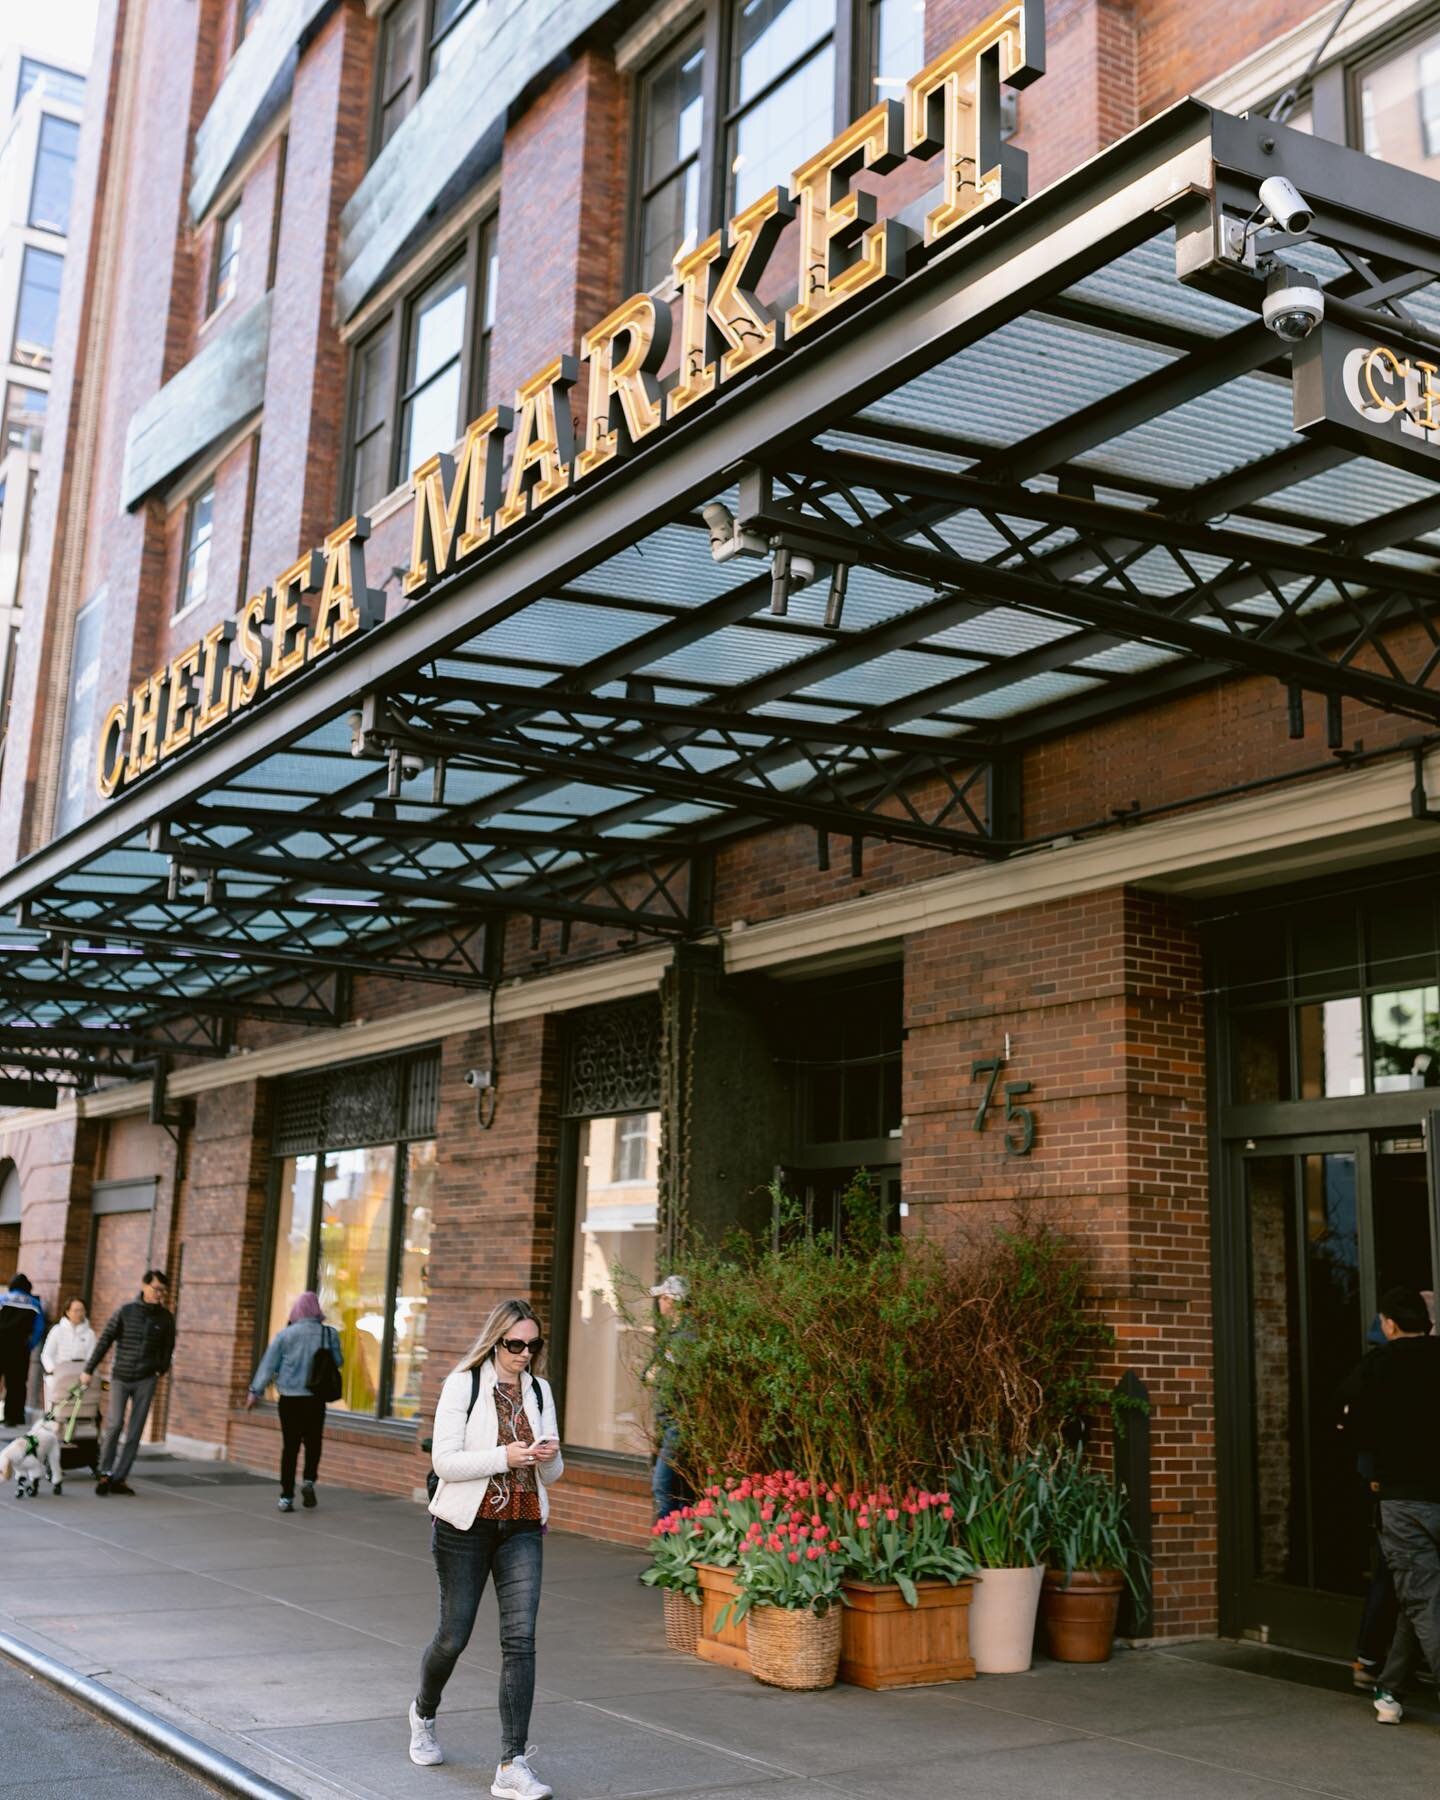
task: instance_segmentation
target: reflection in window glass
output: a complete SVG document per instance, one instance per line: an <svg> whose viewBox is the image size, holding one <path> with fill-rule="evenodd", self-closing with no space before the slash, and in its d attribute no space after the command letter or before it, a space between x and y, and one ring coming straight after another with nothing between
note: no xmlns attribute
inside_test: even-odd
<svg viewBox="0 0 1440 1800"><path fill-rule="evenodd" d="M1302 1007L1297 1011L1302 1099L1361 1095L1366 1091L1361 998L1357 996Z"/></svg>
<svg viewBox="0 0 1440 1800"><path fill-rule="evenodd" d="M29 223L35 228L63 235L68 234L79 128L76 123L46 113L41 119L32 191Z"/></svg>
<svg viewBox="0 0 1440 1800"><path fill-rule="evenodd" d="M1402 1091L1440 1085L1440 988L1429 986L1369 996L1374 1083L1375 1092Z"/></svg>
<svg viewBox="0 0 1440 1800"><path fill-rule="evenodd" d="M1294 1098L1291 1081L1290 1014L1287 1008L1274 1008L1236 1015L1233 1021L1233 1098L1239 1104L1260 1104L1287 1101Z"/></svg>
<svg viewBox="0 0 1440 1800"><path fill-rule="evenodd" d="M95 704L101 673L103 590L76 614L71 650L66 702L64 747L55 823L57 835L81 824L93 795Z"/></svg>
<svg viewBox="0 0 1440 1800"><path fill-rule="evenodd" d="M623 1119L597 1118L580 1126L565 1395L565 1438L574 1445L626 1454L645 1454L649 1445L642 1376L646 1345L638 1343L619 1315L613 1270L618 1263L625 1271L630 1292L655 1282L658 1215L658 1157L660 1114L655 1112ZM629 1138L622 1148L618 1140L623 1127ZM640 1168L639 1177L631 1179L628 1170ZM622 1167L628 1174L613 1176Z"/></svg>
<svg viewBox="0 0 1440 1800"><path fill-rule="evenodd" d="M389 491L391 484L389 456L392 440L388 429L394 388L396 327L392 319L371 335L356 351L352 509L359 514Z"/></svg>
<svg viewBox="0 0 1440 1800"><path fill-rule="evenodd" d="M429 1292L429 1264L434 1213L434 1188L436 1169L436 1143L431 1139L407 1146L406 1179L402 1216L402 1237L395 1304L390 1415L411 1420L418 1415L426 1352L425 1331Z"/></svg>
<svg viewBox="0 0 1440 1800"><path fill-rule="evenodd" d="M296 1298L308 1288L309 1282L316 1156L308 1155L283 1159L278 1175L279 1205L275 1235L267 1340L285 1325Z"/></svg>
<svg viewBox="0 0 1440 1800"><path fill-rule="evenodd" d="M46 391L13 384L6 387L4 407L3 436L5 450L19 449L38 455L41 449L48 397Z"/></svg>
<svg viewBox="0 0 1440 1800"><path fill-rule="evenodd" d="M31 246L24 249L14 347L14 360L19 364L40 369L50 369L54 345L63 259L60 255Z"/></svg>
<svg viewBox="0 0 1440 1800"><path fill-rule="evenodd" d="M385 1337L396 1152L393 1145L326 1152L323 1158L319 1265L316 1289L328 1319L339 1331L344 1355L342 1409L373 1414L378 1408Z"/></svg>
<svg viewBox="0 0 1440 1800"><path fill-rule="evenodd" d="M906 82L925 64L925 0L871 0L870 19L871 93L867 97L870 103L887 98L902 98Z"/></svg>
<svg viewBox="0 0 1440 1800"><path fill-rule="evenodd" d="M1430 172L1440 152L1440 35L1410 44L1363 74L1360 81L1362 146L1367 154L1403 167Z"/></svg>
<svg viewBox="0 0 1440 1800"><path fill-rule="evenodd" d="M1333 1593L1357 1592L1363 1584L1363 1559L1355 1554L1355 1544L1362 1534L1364 1511L1359 1484L1353 1479L1353 1449L1335 1429L1335 1392L1355 1363L1366 1324L1361 1314L1356 1158L1352 1153L1310 1154L1302 1159L1306 1258L1306 1317L1308 1344L1308 1429L1313 1542L1310 1584Z"/></svg>
<svg viewBox="0 0 1440 1800"><path fill-rule="evenodd" d="M675 256L699 241L699 156L702 139L704 50L700 38L692 37L681 44L645 76L642 92L643 136L641 286L649 291L667 279Z"/></svg>
<svg viewBox="0 0 1440 1800"><path fill-rule="evenodd" d="M208 574L212 547L215 489L212 481L190 504L187 519L181 583L177 612L183 611L203 600L208 590Z"/></svg>
<svg viewBox="0 0 1440 1800"><path fill-rule="evenodd" d="M778 184L786 187L794 167L829 136L834 110L834 47L835 0L736 0L734 54L730 87L732 106L742 109L731 127L729 147L729 211L739 211Z"/></svg>
<svg viewBox="0 0 1440 1800"><path fill-rule="evenodd" d="M41 85L45 94L65 105L83 107L85 96L85 80L83 76L59 69L27 57L22 57L20 63L17 97L17 105L34 86Z"/></svg>
<svg viewBox="0 0 1440 1800"><path fill-rule="evenodd" d="M455 52L465 39L468 22L479 16L474 0L435 0L431 37L431 46L429 62L429 78L433 79L452 59ZM467 22L466 29L459 28L463 20Z"/></svg>
<svg viewBox="0 0 1440 1800"><path fill-rule="evenodd" d="M400 471L403 478L436 451L451 449L460 433L461 365L467 302L465 269L462 262L445 273L415 302L411 315L404 402L402 406Z"/></svg>
<svg viewBox="0 0 1440 1800"><path fill-rule="evenodd" d="M214 252L215 258L210 311L215 311L226 304L234 295L238 282L243 221L238 201L218 223Z"/></svg>
<svg viewBox="0 0 1440 1800"><path fill-rule="evenodd" d="M421 25L421 0L401 0L385 15L380 58L379 119L377 153L388 143L414 104L418 94L418 53Z"/></svg>

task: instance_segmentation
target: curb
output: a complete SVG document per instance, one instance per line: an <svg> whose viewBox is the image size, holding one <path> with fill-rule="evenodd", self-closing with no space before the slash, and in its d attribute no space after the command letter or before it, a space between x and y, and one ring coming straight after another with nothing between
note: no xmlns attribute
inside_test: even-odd
<svg viewBox="0 0 1440 1800"><path fill-rule="evenodd" d="M248 1800L303 1800L291 1790L275 1785L239 1763L103 1685L0 1630L0 1654L110 1720L180 1764L225 1790Z"/></svg>

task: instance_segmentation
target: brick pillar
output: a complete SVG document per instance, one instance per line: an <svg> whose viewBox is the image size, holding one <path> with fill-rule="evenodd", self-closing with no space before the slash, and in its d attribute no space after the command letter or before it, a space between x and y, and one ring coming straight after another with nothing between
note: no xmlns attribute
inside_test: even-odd
<svg viewBox="0 0 1440 1800"><path fill-rule="evenodd" d="M1098 1304L1117 1335L1113 1377L1133 1367L1150 1392L1156 1634L1204 1634L1217 1628L1217 1563L1203 1021L1199 949L1176 907L1150 896L1111 890L915 935L907 941L904 1180L912 1228L936 1234L1005 1222L1019 1200L1083 1243L1095 1262ZM973 1129L980 1089L969 1080L972 1060L1002 1052L1007 1031L1012 1049L1003 1078L1030 1081L1038 1137L1028 1158L1007 1157L998 1115L982 1133Z"/></svg>
<svg viewBox="0 0 1440 1800"><path fill-rule="evenodd" d="M333 290L339 213L364 174L374 30L359 0L348 0L334 11L299 60L294 81L278 241L261 444L256 483L247 591L254 592L325 535L345 509L337 510L345 410L345 353L333 320Z"/></svg>

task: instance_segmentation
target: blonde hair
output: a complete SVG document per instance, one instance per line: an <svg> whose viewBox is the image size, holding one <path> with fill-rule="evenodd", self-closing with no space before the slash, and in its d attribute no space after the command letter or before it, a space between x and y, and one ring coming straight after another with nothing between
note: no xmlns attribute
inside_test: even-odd
<svg viewBox="0 0 1440 1800"><path fill-rule="evenodd" d="M513 1327L523 1320L534 1322L543 1334L543 1327L534 1309L525 1300L513 1298L501 1302L494 1306L484 1322L478 1336L456 1366L454 1373L468 1372L478 1366L493 1353L498 1342L510 1332ZM534 1377L539 1357L532 1356L528 1372Z"/></svg>

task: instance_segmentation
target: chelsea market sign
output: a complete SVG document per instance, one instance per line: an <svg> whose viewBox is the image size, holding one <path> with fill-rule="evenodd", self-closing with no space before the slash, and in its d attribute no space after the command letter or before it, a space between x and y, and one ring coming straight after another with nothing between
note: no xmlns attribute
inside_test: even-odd
<svg viewBox="0 0 1440 1800"><path fill-rule="evenodd" d="M971 228L983 214L1024 200L1024 157L1002 143L1000 85L1023 88L1044 72L1043 0L1014 0L908 80L904 100L883 99L793 172L789 193L776 186L674 262L678 323L668 302L634 294L583 336L579 359L560 354L517 388L514 406L495 406L469 425L457 453L431 456L412 472L412 548L402 592L413 600L555 499L776 356L781 348L875 289L901 278L914 235L896 220L877 220L875 197L850 185L862 168L885 174L908 158L943 158L940 199L923 220L926 250ZM363 554L370 522L362 514L348 519L245 603L235 618L219 622L109 709L99 736L97 790L107 799L383 618L384 596L366 586ZM771 313L755 293L783 231L797 219L798 295L783 315ZM581 380L580 363L587 365L588 403L584 444L576 449L569 391ZM678 375L664 390L658 377L678 329Z"/></svg>

